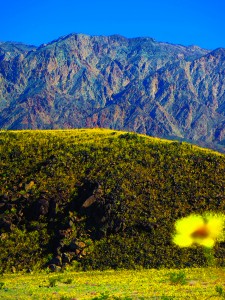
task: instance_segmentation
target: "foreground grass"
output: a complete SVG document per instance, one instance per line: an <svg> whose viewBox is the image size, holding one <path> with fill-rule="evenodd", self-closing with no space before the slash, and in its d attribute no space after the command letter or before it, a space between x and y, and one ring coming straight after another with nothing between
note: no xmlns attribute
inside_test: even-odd
<svg viewBox="0 0 225 300"><path fill-rule="evenodd" d="M0 299L53 299L68 300L93 299L97 300L110 299L169 299L225 299L225 269L221 268L198 268L194 269L190 269L174 270L170 269L156 270L155 269L135 271L128 270L114 271L100 271L78 272L51 273L51 274L42 273L36 274L11 274L3 275L0 279Z"/></svg>

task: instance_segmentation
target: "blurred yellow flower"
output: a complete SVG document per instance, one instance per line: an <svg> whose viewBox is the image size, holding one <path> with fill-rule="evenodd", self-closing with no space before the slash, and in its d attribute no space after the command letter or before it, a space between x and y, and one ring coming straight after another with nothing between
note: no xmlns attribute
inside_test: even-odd
<svg viewBox="0 0 225 300"><path fill-rule="evenodd" d="M183 218L179 220L175 223L176 233L173 238L174 243L181 247L189 247L195 244L201 245L205 247L212 248L215 244L216 241L222 241L225 239L224 230L225 220L225 216L221 214L206 213L203 216L194 214Z"/></svg>

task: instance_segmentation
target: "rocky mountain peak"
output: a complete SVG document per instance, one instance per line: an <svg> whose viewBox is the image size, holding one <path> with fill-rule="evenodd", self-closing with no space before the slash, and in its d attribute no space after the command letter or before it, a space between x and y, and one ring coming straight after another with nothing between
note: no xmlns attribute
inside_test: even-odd
<svg viewBox="0 0 225 300"><path fill-rule="evenodd" d="M225 48L219 48L211 51L195 46L185 46L159 42L147 37L127 38L119 35L103 36L95 36L73 33L37 47L15 43L0 43L0 127L5 129L48 128L103 127L133 131L161 137L179 138L222 150L225 143L225 132L224 128L225 120Z"/></svg>

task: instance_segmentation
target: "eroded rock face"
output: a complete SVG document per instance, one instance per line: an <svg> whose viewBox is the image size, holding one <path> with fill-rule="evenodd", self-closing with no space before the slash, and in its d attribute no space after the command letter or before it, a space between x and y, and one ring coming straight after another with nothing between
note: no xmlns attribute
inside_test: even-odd
<svg viewBox="0 0 225 300"><path fill-rule="evenodd" d="M117 35L111 36L90 36L79 34L72 34L38 47L12 43L0 43L0 128L14 129L104 127L134 131L161 137L174 137L189 140L214 148L220 145L221 151L225 141L225 96L225 49L217 49L211 52L195 46L189 47L157 42L150 38L137 38L129 39Z"/></svg>

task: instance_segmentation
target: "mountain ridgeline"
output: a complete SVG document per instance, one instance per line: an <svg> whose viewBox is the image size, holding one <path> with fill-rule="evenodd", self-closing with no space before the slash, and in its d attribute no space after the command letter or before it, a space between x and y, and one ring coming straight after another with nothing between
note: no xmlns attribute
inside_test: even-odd
<svg viewBox="0 0 225 300"><path fill-rule="evenodd" d="M99 127L130 131L154 136L191 141L197 144L225 151L225 49L221 48L211 51L194 46L188 47L155 41L151 38L126 38L118 35L108 36L91 36L80 34L71 34L37 47L8 42L0 43L0 129L47 129L70 128L86 128Z"/></svg>

